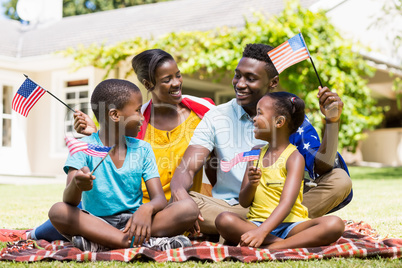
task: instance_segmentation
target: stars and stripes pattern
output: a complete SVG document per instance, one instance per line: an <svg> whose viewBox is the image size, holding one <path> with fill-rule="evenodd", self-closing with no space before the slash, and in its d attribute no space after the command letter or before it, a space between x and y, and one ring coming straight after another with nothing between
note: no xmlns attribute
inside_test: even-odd
<svg viewBox="0 0 402 268"><path fill-rule="evenodd" d="M243 152L236 155L232 160L228 161L221 161L220 166L221 170L225 172L229 172L234 166L240 162L245 162L257 160L259 157L260 151L259 149L257 150L252 150L247 152Z"/></svg>
<svg viewBox="0 0 402 268"><path fill-rule="evenodd" d="M94 144L87 143L71 137L65 137L65 141L71 155L81 151L88 155L98 157L105 157L111 149L112 147L96 145Z"/></svg>
<svg viewBox="0 0 402 268"><path fill-rule="evenodd" d="M26 117L28 117L27 116L29 112L36 103L46 92L44 89L32 81L28 78L27 78L18 90L12 101L12 109L17 112Z"/></svg>
<svg viewBox="0 0 402 268"><path fill-rule="evenodd" d="M279 74L287 68L293 65L310 57L309 52L301 34L301 33L296 35L272 50L267 53L273 63Z"/></svg>

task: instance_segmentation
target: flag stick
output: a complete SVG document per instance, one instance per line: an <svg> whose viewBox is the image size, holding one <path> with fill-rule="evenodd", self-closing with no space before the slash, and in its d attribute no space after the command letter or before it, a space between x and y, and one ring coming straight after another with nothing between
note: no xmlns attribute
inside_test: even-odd
<svg viewBox="0 0 402 268"><path fill-rule="evenodd" d="M102 159L92 171L90 174L90 175L94 175L93 174L95 171L99 166L105 159L115 147L115 145L113 145L111 149L109 151Z"/></svg>
<svg viewBox="0 0 402 268"><path fill-rule="evenodd" d="M61 100L54 95L49 91L45 89L42 87L44 90L56 99L63 104L74 113L75 113L75 110L74 110L69 106ZM31 79L25 74L23 75L28 79L29 79L36 84L39 85L39 84L35 82Z"/></svg>
<svg viewBox="0 0 402 268"><path fill-rule="evenodd" d="M320 85L321 87L322 89L323 87L323 85L322 84L319 76L313 61L311 57L312 56L309 57L312 64L317 77Z"/></svg>
<svg viewBox="0 0 402 268"><path fill-rule="evenodd" d="M312 64L316 75L318 79L319 83L322 89L323 86L321 82L320 78L317 71L311 56L306 44L306 43L302 34L299 28L299 32L301 37L304 44L307 49L307 51L309 55L310 60Z"/></svg>
<svg viewBox="0 0 402 268"><path fill-rule="evenodd" d="M260 149L260 151L257 163L255 169L255 171L257 171L261 156L262 149Z"/></svg>

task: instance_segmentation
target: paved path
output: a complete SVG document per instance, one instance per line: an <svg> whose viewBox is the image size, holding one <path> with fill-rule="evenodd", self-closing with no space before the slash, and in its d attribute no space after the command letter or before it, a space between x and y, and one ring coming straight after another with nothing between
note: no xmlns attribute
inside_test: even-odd
<svg viewBox="0 0 402 268"><path fill-rule="evenodd" d="M30 185L51 184L65 184L66 180L65 176L48 177L42 176L44 177L38 176L22 176L4 175L0 175L0 184L4 184L23 185Z"/></svg>

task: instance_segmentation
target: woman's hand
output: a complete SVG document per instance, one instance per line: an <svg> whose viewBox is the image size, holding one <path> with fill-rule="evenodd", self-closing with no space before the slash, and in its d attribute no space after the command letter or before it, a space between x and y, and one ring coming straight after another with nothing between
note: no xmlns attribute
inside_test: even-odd
<svg viewBox="0 0 402 268"><path fill-rule="evenodd" d="M97 132L97 129L95 124L88 115L78 110L76 110L76 112L74 114L74 129L75 129L77 133L89 136L90 135L93 133Z"/></svg>

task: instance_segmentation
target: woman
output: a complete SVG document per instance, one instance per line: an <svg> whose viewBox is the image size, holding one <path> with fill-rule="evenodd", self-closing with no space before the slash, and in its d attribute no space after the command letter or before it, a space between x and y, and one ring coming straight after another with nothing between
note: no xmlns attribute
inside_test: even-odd
<svg viewBox="0 0 402 268"><path fill-rule="evenodd" d="M214 106L213 100L207 99L199 98L191 96L182 95L182 87L183 79L176 62L170 54L160 49L151 49L143 52L135 56L132 61L132 66L140 83L142 83L152 96L151 100L142 106L142 112L145 118L137 138L142 139L150 143L155 155L162 186L167 200L171 198L170 186L170 182L176 168L179 164L182 157L188 145L196 127L206 112ZM77 132L85 135L89 135L97 130L94 122L85 114L78 110L74 115L75 118L74 127ZM33 230L28 237L34 239L56 240L63 239L49 222L46 222ZM192 190L200 192L202 184L202 169L194 178ZM143 182L143 202L149 202L149 196Z"/></svg>
<svg viewBox="0 0 402 268"><path fill-rule="evenodd" d="M204 115L210 108L214 107L212 100L208 99L203 99L191 96L182 95L182 85L183 81L182 76L176 62L170 54L160 49L151 49L143 52L135 56L132 60L132 66L140 83L144 85L148 92L152 94L152 99L142 106L142 112L145 119L142 125L141 130L137 137L150 143L155 154L161 180L167 201L171 198L170 185L170 181L188 145L193 134L194 130ZM78 133L88 135L96 131L96 126L89 117L81 112L77 112L75 120L75 128ZM198 172L194 180L192 190L200 192L202 183L202 172ZM149 196L143 183L143 202L149 202Z"/></svg>

